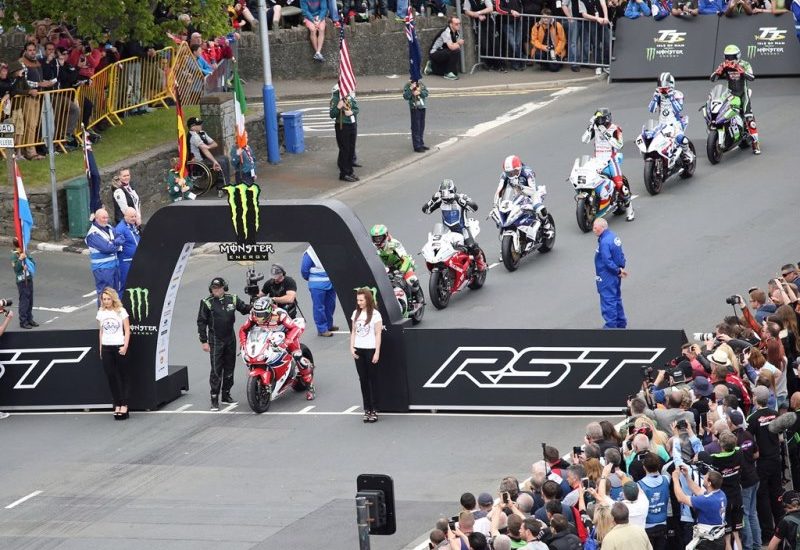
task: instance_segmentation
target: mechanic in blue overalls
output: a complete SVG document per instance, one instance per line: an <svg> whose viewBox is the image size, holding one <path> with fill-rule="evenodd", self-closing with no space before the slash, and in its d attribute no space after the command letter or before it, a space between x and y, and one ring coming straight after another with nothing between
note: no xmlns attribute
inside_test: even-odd
<svg viewBox="0 0 800 550"><path fill-rule="evenodd" d="M594 221L593 232L598 238L598 247L595 254L595 264L597 289L600 296L601 313L605 321L604 328L626 328L627 324L622 302L621 289L621 280L627 276L625 269L626 262L620 238L608 228L608 222L603 218L599 218Z"/></svg>

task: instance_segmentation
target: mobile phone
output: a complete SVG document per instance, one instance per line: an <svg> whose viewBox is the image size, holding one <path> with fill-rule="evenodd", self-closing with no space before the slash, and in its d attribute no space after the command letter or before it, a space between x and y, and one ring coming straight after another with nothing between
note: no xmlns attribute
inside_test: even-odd
<svg viewBox="0 0 800 550"><path fill-rule="evenodd" d="M630 423L628 426L628 434L630 435L634 433L636 428L635 425L636 424Z"/></svg>
<svg viewBox="0 0 800 550"><path fill-rule="evenodd" d="M510 496L508 492L503 492L502 495L502 500L504 504L508 504L510 499Z"/></svg>
<svg viewBox="0 0 800 550"><path fill-rule="evenodd" d="M685 420L679 420L676 424L676 428L680 430L685 430L688 428L687 421Z"/></svg>
<svg viewBox="0 0 800 550"><path fill-rule="evenodd" d="M451 519L448 523L449 528L451 531L455 531L456 527L455 524L456 522L452 520Z"/></svg>
<svg viewBox="0 0 800 550"><path fill-rule="evenodd" d="M583 489L588 489L590 484L590 480L587 478L582 478L581 482L582 484Z"/></svg>
<svg viewBox="0 0 800 550"><path fill-rule="evenodd" d="M578 455L582 454L582 450L580 446L574 446L573 449L573 454Z"/></svg>

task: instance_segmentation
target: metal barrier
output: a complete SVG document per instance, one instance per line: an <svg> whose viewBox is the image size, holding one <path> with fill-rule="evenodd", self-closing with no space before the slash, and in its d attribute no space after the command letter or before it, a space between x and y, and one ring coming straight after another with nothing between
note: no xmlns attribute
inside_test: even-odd
<svg viewBox="0 0 800 550"><path fill-rule="evenodd" d="M204 77L195 58L192 54L187 43L185 42L179 45L174 57L174 61L168 78L167 89L172 90L174 86L180 96L182 105L194 105L199 104L200 97L204 94Z"/></svg>
<svg viewBox="0 0 800 550"><path fill-rule="evenodd" d="M613 30L610 24L605 26L585 19L559 16L525 15L515 18L510 15L492 14L483 21L473 23L473 29L477 35L479 61L495 66L504 62L510 62L513 68L522 68L531 60L556 72L563 65L600 67L607 68L612 57Z"/></svg>
<svg viewBox="0 0 800 550"><path fill-rule="evenodd" d="M16 149L20 150L24 156L31 157L37 155L35 147L46 144L42 135L42 106L46 95L50 96L53 111L54 123L54 131L53 140L55 145L65 152L64 142L74 133L77 127L80 114L80 110L75 100L76 92L73 88L39 93L34 96L26 95L17 95L12 98L10 120L15 126L14 144ZM5 152L0 150L0 155L5 156Z"/></svg>
<svg viewBox="0 0 800 550"><path fill-rule="evenodd" d="M78 90L78 104L83 110L85 98L93 106L91 115L88 121L87 128L91 128L105 119L109 124L114 125L122 124L121 119L114 113L110 99L113 97L116 80L114 73L115 73L117 64L115 63L105 67L101 70L95 73L91 78L88 85L79 87Z"/></svg>
<svg viewBox="0 0 800 550"><path fill-rule="evenodd" d="M167 87L167 78L174 49L168 47L156 52L154 57L141 58L135 57L122 60L114 64L115 68L111 74L113 95L109 99L108 103L114 115L151 104L160 103L166 108L165 100L169 95Z"/></svg>
<svg viewBox="0 0 800 550"><path fill-rule="evenodd" d="M213 72L206 77L205 76L204 89L205 93L227 92L230 88L232 69L232 64L230 59L224 59L219 62Z"/></svg>

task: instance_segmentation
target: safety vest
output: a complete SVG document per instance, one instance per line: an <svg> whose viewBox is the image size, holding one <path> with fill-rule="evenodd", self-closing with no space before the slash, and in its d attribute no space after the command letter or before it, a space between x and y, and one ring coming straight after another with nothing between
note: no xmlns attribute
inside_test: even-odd
<svg viewBox="0 0 800 550"><path fill-rule="evenodd" d="M106 253L92 247L89 243L89 236L93 234L101 236L105 240L112 244L114 240L114 235L112 227L108 226L108 233L99 228L96 224L92 223L88 231L85 241L88 247L92 271L103 269L113 269L118 267L118 263L116 251L111 253Z"/></svg>
<svg viewBox="0 0 800 550"><path fill-rule="evenodd" d="M638 483L641 490L644 491L649 503L648 513L646 519L646 528L652 527L666 523L667 517L667 512L670 496L669 483L665 475L652 476L648 475ZM650 485L650 483L654 483L656 479L660 481L660 485Z"/></svg>
<svg viewBox="0 0 800 550"><path fill-rule="evenodd" d="M331 288L331 283L329 278L320 261L312 247L308 247L306 252L313 264L313 266L309 268L309 279L308 277L309 288L327 289Z"/></svg>

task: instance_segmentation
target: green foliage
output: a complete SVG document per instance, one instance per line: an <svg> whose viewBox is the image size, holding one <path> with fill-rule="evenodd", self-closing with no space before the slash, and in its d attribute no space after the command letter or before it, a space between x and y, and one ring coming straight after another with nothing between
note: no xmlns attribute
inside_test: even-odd
<svg viewBox="0 0 800 550"><path fill-rule="evenodd" d="M165 31L179 31L182 26L176 19L157 25L153 16L156 0L5 0L5 17L3 23L6 28L11 28L16 24L22 24L28 32L33 32L33 22L48 18L55 22L62 22L77 28L77 35L98 40L103 39L103 29L110 29L112 40L131 37L146 43L162 43L165 39ZM226 10L230 0L161 0L161 4L169 9L174 16L184 13L192 14L192 25L206 37L215 37L231 31Z"/></svg>

